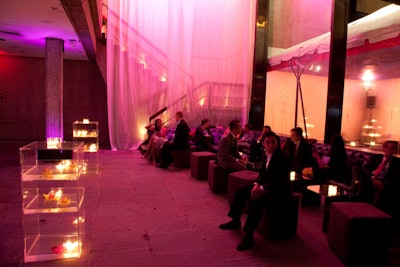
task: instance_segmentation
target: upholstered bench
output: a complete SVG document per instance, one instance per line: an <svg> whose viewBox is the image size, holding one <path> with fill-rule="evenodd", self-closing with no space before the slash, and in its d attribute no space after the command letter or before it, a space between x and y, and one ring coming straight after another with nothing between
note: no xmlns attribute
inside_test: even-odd
<svg viewBox="0 0 400 267"><path fill-rule="evenodd" d="M299 212L300 198L300 194L294 192L291 199L287 201L277 202L270 203L263 208L263 213L262 218L257 228L257 232L267 239L277 239L292 238L296 236L297 230Z"/></svg>
<svg viewBox="0 0 400 267"><path fill-rule="evenodd" d="M191 176L198 179L207 179L208 177L208 165L210 160L215 160L217 156L216 154L211 152L206 151L202 151L200 152L192 152L191 155L191 165L190 163L191 169Z"/></svg>
<svg viewBox="0 0 400 267"><path fill-rule="evenodd" d="M228 177L228 202L230 206L233 202L236 190L240 187L245 185L252 184L258 177L258 172L248 170L244 170L242 171L234 172L229 174Z"/></svg>
<svg viewBox="0 0 400 267"><path fill-rule="evenodd" d="M191 149L189 148L185 150L174 150L173 153L173 162L175 167L178 168L182 169L186 168L190 168Z"/></svg>
<svg viewBox="0 0 400 267"><path fill-rule="evenodd" d="M221 167L219 165L215 164L215 160L211 160L209 161L208 170L208 181L209 187L213 193L223 193L227 191L228 183L228 175L229 173Z"/></svg>
<svg viewBox="0 0 400 267"><path fill-rule="evenodd" d="M385 266L387 261L388 252L391 217L370 204L359 202L336 202L332 203L327 236L328 245L335 254L348 266Z"/></svg>

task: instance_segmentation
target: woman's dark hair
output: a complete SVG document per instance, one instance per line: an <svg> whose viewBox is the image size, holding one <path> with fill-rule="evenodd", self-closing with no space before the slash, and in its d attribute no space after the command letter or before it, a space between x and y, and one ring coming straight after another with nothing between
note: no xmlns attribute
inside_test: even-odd
<svg viewBox="0 0 400 267"><path fill-rule="evenodd" d="M161 119L156 119L154 124L155 126L155 130L157 131L161 130L161 126L162 128L161 124L159 127L157 124L158 121L162 122L161 121Z"/></svg>

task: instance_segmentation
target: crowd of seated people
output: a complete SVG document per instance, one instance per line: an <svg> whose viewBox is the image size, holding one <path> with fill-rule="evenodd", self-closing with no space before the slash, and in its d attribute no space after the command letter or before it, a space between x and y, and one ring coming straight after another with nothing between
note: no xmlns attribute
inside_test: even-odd
<svg viewBox="0 0 400 267"><path fill-rule="evenodd" d="M284 152L280 150L279 137L275 135L272 131L267 131L262 138L262 143L265 148L266 153L263 154L261 167L257 181L252 185L244 185L236 190L233 202L227 216L233 218L228 222L220 225L219 228L225 230L235 230L241 228L241 216L248 201L249 204L248 215L244 226L245 236L237 246L237 250L241 251L249 249L254 245L254 240L253 235L262 217L262 208L269 203L288 200L291 196L291 189L289 177L290 165L290 160Z"/></svg>
<svg viewBox="0 0 400 267"><path fill-rule="evenodd" d="M383 154L374 154L363 164L349 165L348 155L342 136L337 135L332 138L329 151L325 156L318 155L313 149L314 145L304 138L302 129L298 127L291 129L289 138L281 138L285 141L280 145L280 140L268 125L264 126L261 136L251 134L252 130L251 124L245 124L245 133L241 135L243 131L240 120L232 120L225 131L218 130L222 137L217 139L218 148L216 164L228 172L234 172L249 169L259 171L259 178L256 184L239 188L235 195L234 201L228 214L232 219L229 223L219 225L221 229L237 229L241 227L240 219L246 200L250 200L250 208L244 230L246 234L238 246L237 250L246 250L254 245L253 235L261 216L261 206L279 197L287 198L295 183L289 183L289 171L296 171L296 179L305 180L312 183L321 184L325 183L329 180L340 180L340 177L353 177L352 190L355 201L364 201L372 204L391 215L400 218L400 196L398 192L400 188L400 159L393 155L397 154L398 143L394 141L386 141L383 145ZM165 138L166 130L159 119L147 129L153 133L149 140L148 150L143 156L156 161L159 154L159 163L156 167L167 168L172 161L172 151L190 148L189 137L190 130L183 117L182 112L177 112L175 117L177 124L173 140L169 141ZM203 119L195 131L192 140L199 150L210 150L210 145L215 142L209 119ZM249 155L242 154L239 150L240 140L253 145ZM248 163L261 162L258 168ZM252 139L248 142L250 134Z"/></svg>
<svg viewBox="0 0 400 267"><path fill-rule="evenodd" d="M165 142L162 148L160 160L156 167L161 168L168 168L169 164L173 162L173 157L172 152L178 150L187 150L190 146L189 140L189 136L190 128L186 122L183 118L183 114L181 111L177 111L175 117L175 119L177 124L175 132L174 139L170 141Z"/></svg>

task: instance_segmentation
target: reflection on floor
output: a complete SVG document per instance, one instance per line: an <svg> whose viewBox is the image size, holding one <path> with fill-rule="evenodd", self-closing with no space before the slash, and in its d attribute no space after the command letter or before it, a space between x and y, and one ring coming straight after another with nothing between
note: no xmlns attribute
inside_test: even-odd
<svg viewBox="0 0 400 267"><path fill-rule="evenodd" d="M85 186L86 224L86 236L83 246L83 253L80 259L64 260L23 264L23 247L20 187L20 175L18 146L9 145L0 149L0 234L2 238L0 245L0 266L316 266L344 266L328 247L325 234L321 231L322 217L321 207L302 207L300 213L297 238L289 240L273 241L266 240L256 233L255 238L256 245L252 250L241 252L236 251L236 246L243 236L242 231L223 231L218 228L219 224L227 221L228 204L226 195L215 195L209 190L207 181L191 178L189 169L182 170L176 169L165 170L156 168L149 162L141 158L139 151L113 151L103 150L99 151L100 171L99 175L82 175L80 182Z"/></svg>

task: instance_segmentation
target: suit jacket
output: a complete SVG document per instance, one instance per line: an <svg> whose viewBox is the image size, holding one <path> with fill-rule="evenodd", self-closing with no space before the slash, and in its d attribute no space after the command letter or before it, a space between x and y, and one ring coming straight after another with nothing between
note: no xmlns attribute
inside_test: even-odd
<svg viewBox="0 0 400 267"><path fill-rule="evenodd" d="M299 146L296 154L296 145L292 142L290 141L288 145L287 151L289 155L291 162L291 170L301 174L303 169L307 167L317 167L318 165L316 160L312 155L312 151L311 147L305 139L302 139L299 144Z"/></svg>
<svg viewBox="0 0 400 267"><path fill-rule="evenodd" d="M257 182L258 184L263 186L266 193L275 199L287 199L291 195L290 172L290 161L286 154L282 152L278 147L273 154L268 166L267 170L266 165L267 156L263 152L262 161L262 165Z"/></svg>
<svg viewBox="0 0 400 267"><path fill-rule="evenodd" d="M189 142L189 134L190 130L185 120L181 119L178 124L175 131L175 135L172 143L174 144L176 149L181 150L182 150L186 149L190 147Z"/></svg>
<svg viewBox="0 0 400 267"><path fill-rule="evenodd" d="M400 191L400 158L392 157L389 163L389 165L384 177L382 180L383 186L381 190L376 192L374 203L375 206L387 213L396 218L400 218L400 205L398 205L400 198L399 189ZM367 176L367 180L371 177L372 173L381 163L383 159L384 155L380 154L376 154L371 156L370 160L362 167L363 175Z"/></svg>
<svg viewBox="0 0 400 267"><path fill-rule="evenodd" d="M230 133L220 139L218 146L218 165L219 165L223 168L228 168L228 164L234 162L236 162L236 159L240 159L241 157L238 150L237 145L235 147L235 140L234 136Z"/></svg>
<svg viewBox="0 0 400 267"><path fill-rule="evenodd" d="M393 156L389 163L389 165L386 173L382 181L384 183L400 175L400 158ZM375 154L373 155L372 155L369 161L363 166L362 171L363 169L363 174L367 176L368 178L372 176L372 172L378 168L378 167L381 163L383 159L384 155L380 154Z"/></svg>

